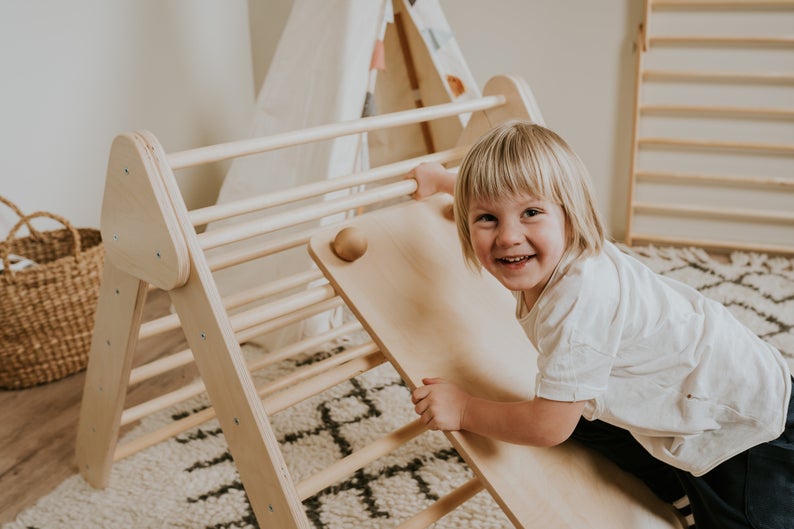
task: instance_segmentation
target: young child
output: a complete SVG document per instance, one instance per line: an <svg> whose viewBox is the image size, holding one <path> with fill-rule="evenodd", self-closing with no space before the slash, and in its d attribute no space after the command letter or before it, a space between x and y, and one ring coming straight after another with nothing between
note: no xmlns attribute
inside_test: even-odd
<svg viewBox="0 0 794 529"><path fill-rule="evenodd" d="M508 442L544 446L556 445L571 437L593 448L643 480L657 495L682 510L692 508L687 523L702 529L794 529L794 405L791 373L781 354L736 320L726 308L684 284L656 274L606 240L584 165L562 138L544 127L525 122L508 122L489 131L468 151L457 177L439 164L422 164L411 173L418 181L417 200L439 191L454 194L455 217L465 260L476 269L484 268L517 296L516 317L539 353L534 399L522 402L496 402L474 397L453 384L431 377L412 393L415 410L432 430L466 430Z"/></svg>

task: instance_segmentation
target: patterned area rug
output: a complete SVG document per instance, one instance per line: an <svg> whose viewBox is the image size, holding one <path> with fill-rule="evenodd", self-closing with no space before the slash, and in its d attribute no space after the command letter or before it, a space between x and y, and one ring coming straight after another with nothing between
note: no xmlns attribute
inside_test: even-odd
<svg viewBox="0 0 794 529"><path fill-rule="evenodd" d="M68 480L2 529L40 528L136 528L169 527L198 528L254 528L256 523L217 422L211 422L116 463L107 490L93 490L77 475ZM470 471L441 434L430 432L304 502L309 521L317 528L361 528L392 527L411 513L417 512L471 477ZM390 365L382 366L273 417L273 424L296 482L365 444L414 419L408 391ZM790 364L794 366L794 260L739 253L732 254L730 263L716 263L700 250L642 248L630 250L659 273L681 280L725 304L741 321L783 352ZM440 528L508 528L511 524L486 492L482 492L433 527ZM151 431L208 404L200 397L145 419L126 439ZM285 362L255 377L261 382L273 379L303 364L314 362L346 346L343 342L321 352ZM266 354L256 348L245 346L246 356Z"/></svg>

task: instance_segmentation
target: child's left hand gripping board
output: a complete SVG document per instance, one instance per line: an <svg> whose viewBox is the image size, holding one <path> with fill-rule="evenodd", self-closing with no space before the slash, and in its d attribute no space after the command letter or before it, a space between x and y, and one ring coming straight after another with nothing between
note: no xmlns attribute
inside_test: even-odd
<svg viewBox="0 0 794 529"><path fill-rule="evenodd" d="M309 253L412 391L426 377L440 377L459 385L473 395L496 400L525 400L533 397L537 353L514 317L515 298L489 275L468 269L464 262L451 213L451 196L440 194L421 201L412 201L359 216L342 227L331 228L315 235L309 243ZM669 528L678 527L673 514L640 485L607 462L569 442L551 449L506 444L466 432L445 432L450 440L517 527L604 528L624 527Z"/></svg>

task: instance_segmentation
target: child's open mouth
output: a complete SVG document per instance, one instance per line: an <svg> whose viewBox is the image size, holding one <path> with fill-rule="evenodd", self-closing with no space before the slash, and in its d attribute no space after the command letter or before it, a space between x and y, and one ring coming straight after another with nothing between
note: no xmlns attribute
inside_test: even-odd
<svg viewBox="0 0 794 529"><path fill-rule="evenodd" d="M496 260L503 264L512 265L525 262L532 258L534 256L526 255L521 256L515 256L499 258Z"/></svg>

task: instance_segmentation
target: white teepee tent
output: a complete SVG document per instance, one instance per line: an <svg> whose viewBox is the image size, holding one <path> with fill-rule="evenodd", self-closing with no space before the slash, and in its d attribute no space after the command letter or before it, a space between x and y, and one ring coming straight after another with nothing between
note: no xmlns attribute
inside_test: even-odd
<svg viewBox="0 0 794 529"><path fill-rule="evenodd" d="M349 121L362 116L479 97L479 92L437 0L295 0L285 28L256 104L251 136L262 136L330 123ZM348 174L394 161L451 147L464 124L458 116L426 125L415 125L344 137L236 159L227 174L218 199L221 203ZM274 280L308 267L305 249L299 248L271 258L258 259L215 274L222 296L244 290L266 278ZM311 319L308 330L305 324L267 335L257 341L268 347L275 347L295 338L296 334L310 333L328 327L335 315L326 314ZM264 243L266 236L239 243L248 246ZM207 227L213 229L222 222Z"/></svg>

